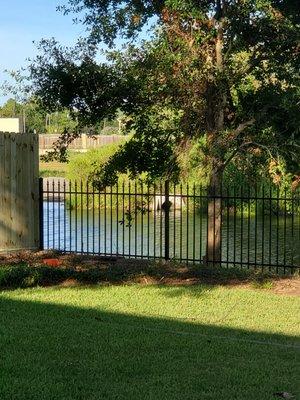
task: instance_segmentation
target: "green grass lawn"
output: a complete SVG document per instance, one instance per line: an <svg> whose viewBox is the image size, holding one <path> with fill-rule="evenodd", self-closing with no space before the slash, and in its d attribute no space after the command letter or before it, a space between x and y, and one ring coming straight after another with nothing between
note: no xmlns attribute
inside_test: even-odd
<svg viewBox="0 0 300 400"><path fill-rule="evenodd" d="M298 340L300 303L297 297L280 296L263 290L201 286L104 286L70 287L37 288L0 292L0 400L110 399L147 400L171 399L218 399L259 400L276 399L275 392L290 392L299 400L299 344Z"/></svg>

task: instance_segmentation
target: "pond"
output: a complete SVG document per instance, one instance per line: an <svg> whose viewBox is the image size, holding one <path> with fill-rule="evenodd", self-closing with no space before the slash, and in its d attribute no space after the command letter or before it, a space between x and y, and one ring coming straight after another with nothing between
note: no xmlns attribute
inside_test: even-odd
<svg viewBox="0 0 300 400"><path fill-rule="evenodd" d="M165 246L165 215L163 211L136 212L130 223L122 211L116 209L74 210L66 209L64 202L44 202L44 248L63 250L63 251L107 255L115 255L145 258L164 258ZM300 216L282 216L256 215L247 216L229 215L224 213L222 221L222 262L226 265L254 265L277 266L283 265L292 266L300 265ZM205 254L207 231L207 219L205 213L174 210L170 212L169 225L169 236L170 258L184 261L200 262Z"/></svg>

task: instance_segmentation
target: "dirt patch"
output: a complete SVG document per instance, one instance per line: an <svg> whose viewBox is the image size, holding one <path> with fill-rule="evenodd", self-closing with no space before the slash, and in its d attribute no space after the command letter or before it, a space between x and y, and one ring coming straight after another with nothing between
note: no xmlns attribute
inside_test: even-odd
<svg viewBox="0 0 300 400"><path fill-rule="evenodd" d="M288 279L281 279L277 281L274 282L274 286L273 291L278 294L281 294L295 296L300 296L300 278L296 278L290 279L286 278Z"/></svg>
<svg viewBox="0 0 300 400"><path fill-rule="evenodd" d="M155 262L147 260L131 259L112 257L91 256L71 254L64 254L54 251L24 251L5 255L0 253L0 266L18 266L22 264L32 267L41 268L44 264L45 259L58 260L51 266L47 265L48 271L46 277L47 284L57 284L58 279L61 286L74 286L84 283L128 284L137 283L144 285L160 285L187 286L200 284L215 285L234 287L263 289L281 295L291 295L296 296L300 295L300 277L294 277L263 274L248 270L217 268L206 268L202 266L191 266L162 262ZM64 275L58 275L59 271L67 271L71 272Z"/></svg>
<svg viewBox="0 0 300 400"><path fill-rule="evenodd" d="M70 278L65 280L60 284L60 286L65 287L74 287L79 285L81 283L79 282L75 279Z"/></svg>

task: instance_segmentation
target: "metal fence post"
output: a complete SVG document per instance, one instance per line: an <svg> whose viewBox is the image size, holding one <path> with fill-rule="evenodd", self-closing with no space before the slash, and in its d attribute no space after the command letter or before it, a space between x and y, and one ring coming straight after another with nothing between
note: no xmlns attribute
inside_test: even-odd
<svg viewBox="0 0 300 400"><path fill-rule="evenodd" d="M170 211L169 191L169 182L167 179L165 182L165 201L164 205L165 217L165 243L165 260L169 260L170 258L169 252L170 248L170 234L169 236L170 230L170 214L169 209Z"/></svg>
<svg viewBox="0 0 300 400"><path fill-rule="evenodd" d="M44 219L43 200L43 178L39 178L39 248L40 250L44 250Z"/></svg>

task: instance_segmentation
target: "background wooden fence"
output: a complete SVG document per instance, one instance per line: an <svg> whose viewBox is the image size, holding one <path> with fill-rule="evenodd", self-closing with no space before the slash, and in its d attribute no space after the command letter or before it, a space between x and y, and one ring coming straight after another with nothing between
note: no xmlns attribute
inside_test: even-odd
<svg viewBox="0 0 300 400"><path fill-rule="evenodd" d="M113 143L118 142L124 139L124 136L118 135L106 135L90 136L83 134L77 138L69 145L69 149L75 151L84 152L89 149L96 148L109 144ZM40 155L44 154L48 151L53 149L54 144L59 138L59 134L39 134L39 149Z"/></svg>
<svg viewBox="0 0 300 400"><path fill-rule="evenodd" d="M39 247L39 194L38 171L38 135L25 133L8 133L0 132L0 251L7 251L23 249L31 249Z"/></svg>

